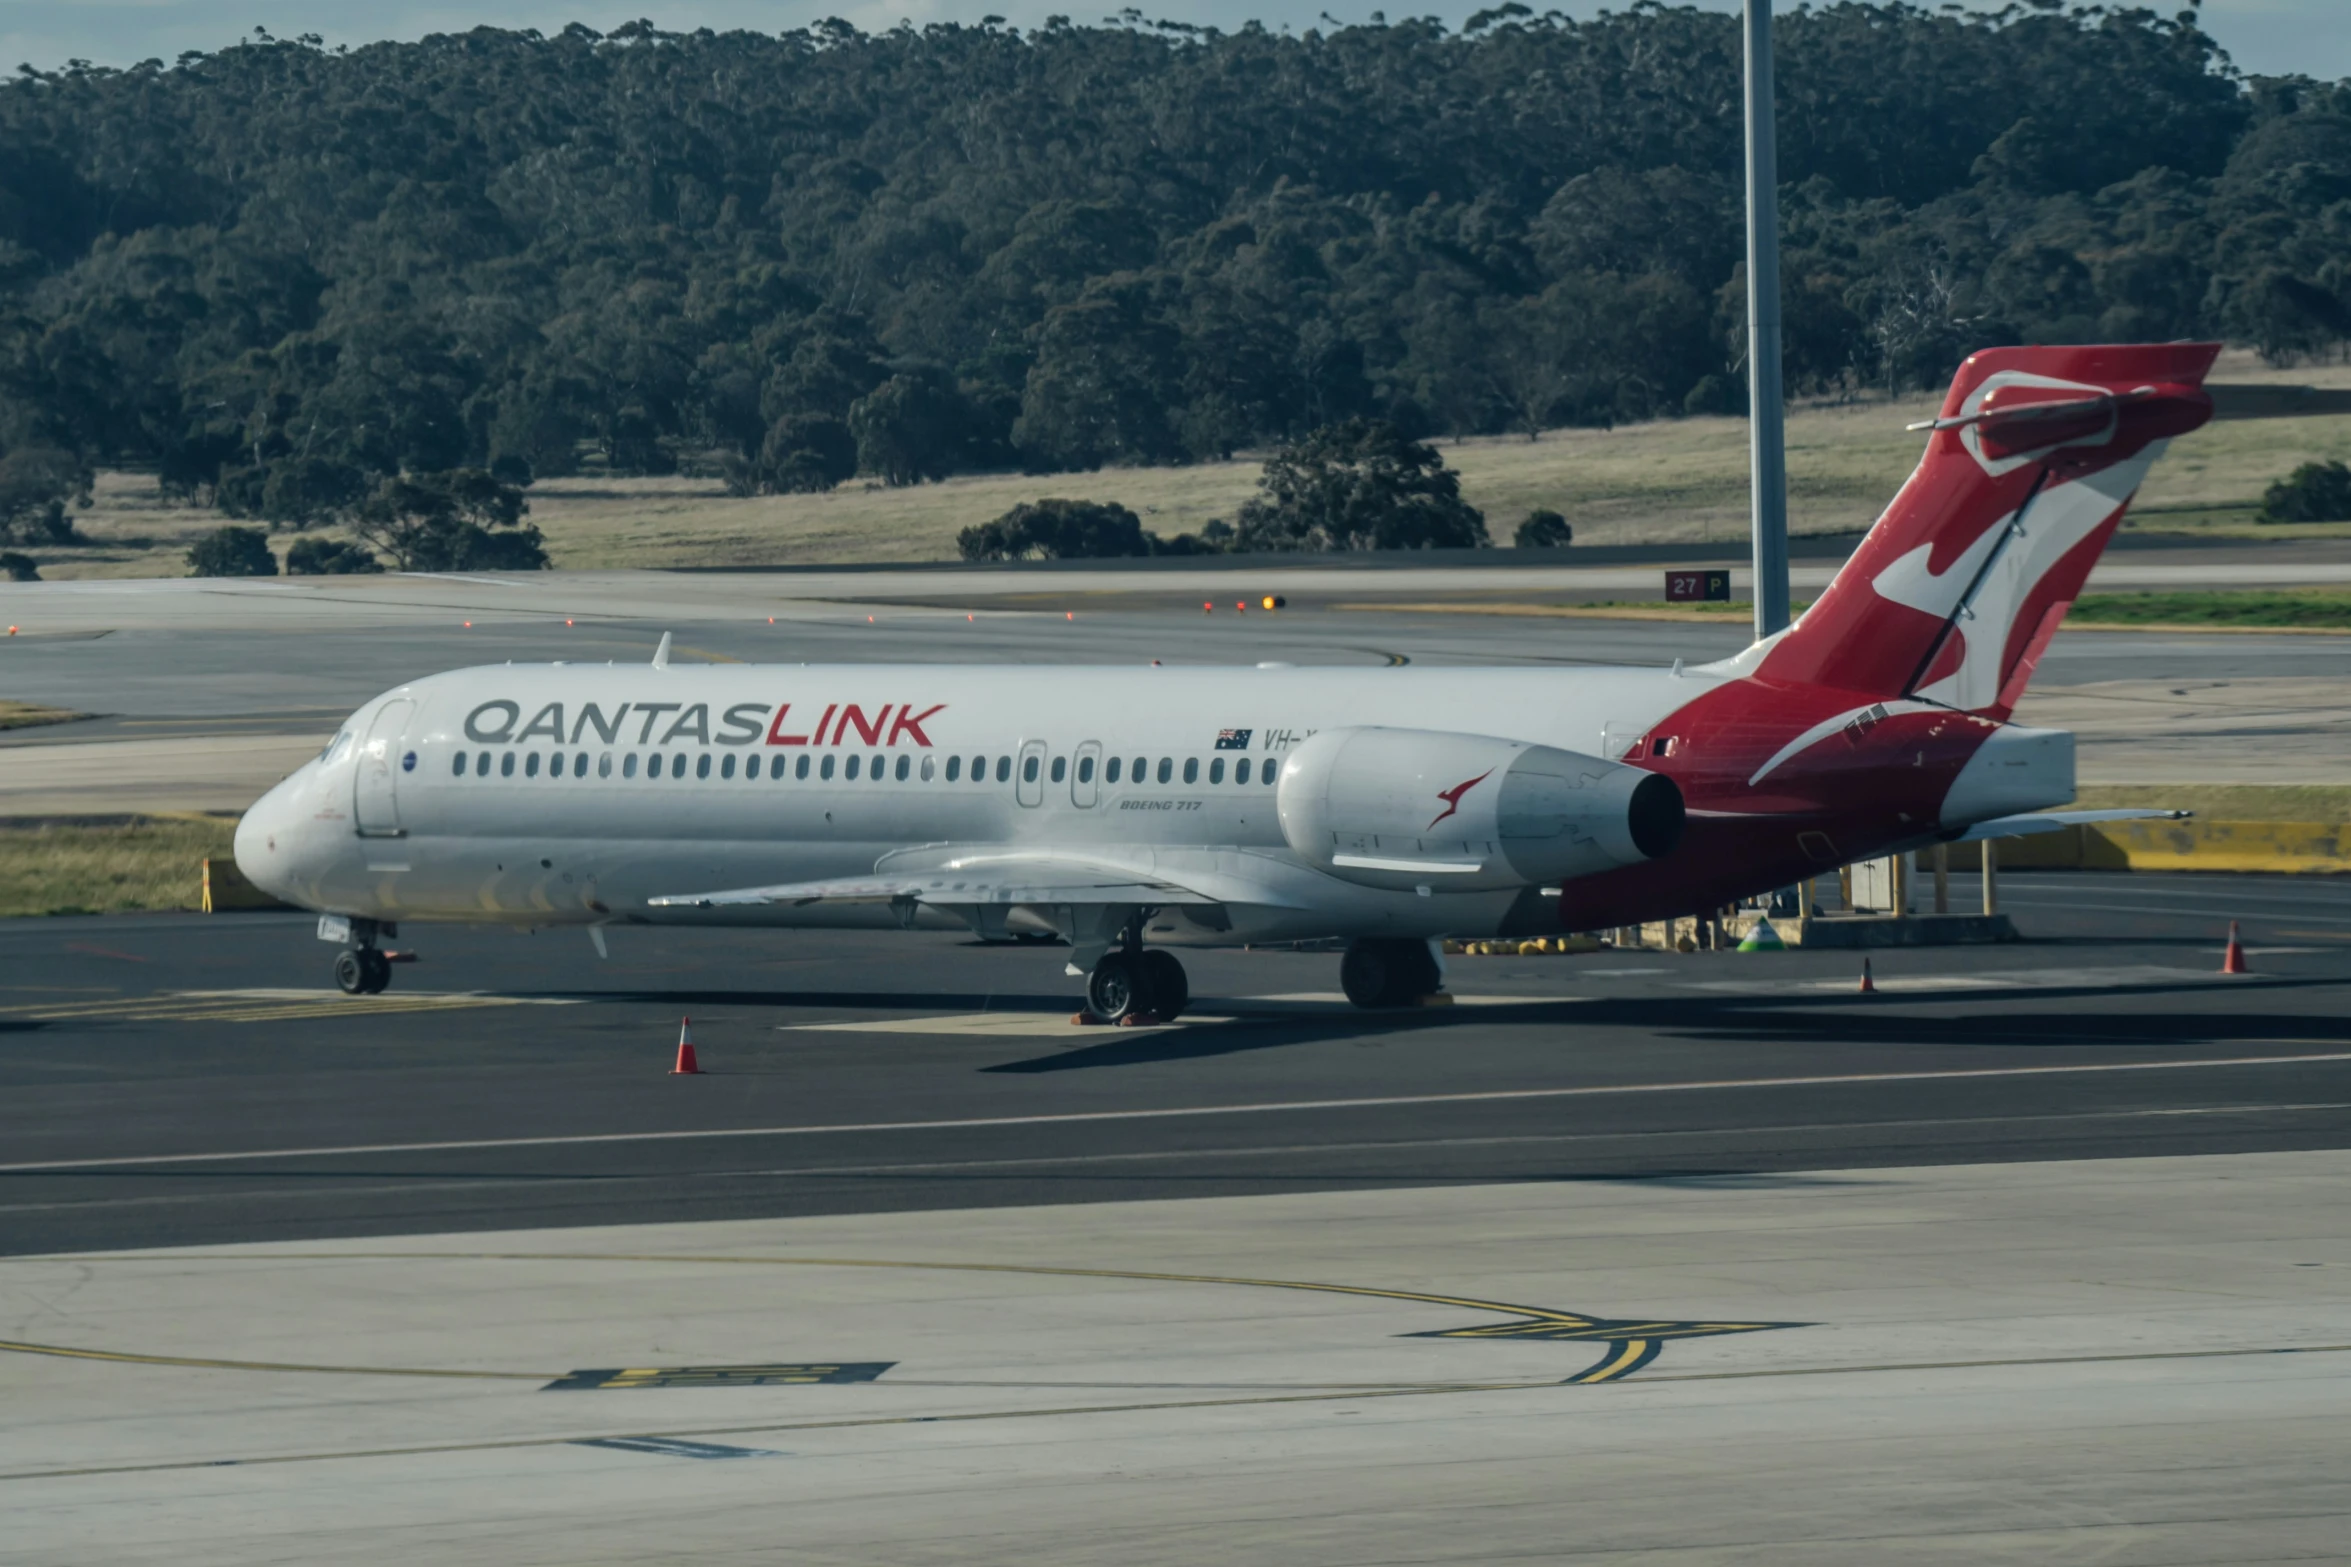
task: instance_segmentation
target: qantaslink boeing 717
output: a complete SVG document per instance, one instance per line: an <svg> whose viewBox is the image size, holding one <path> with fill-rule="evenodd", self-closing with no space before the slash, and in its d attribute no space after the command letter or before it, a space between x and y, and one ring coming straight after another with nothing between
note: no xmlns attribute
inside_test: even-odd
<svg viewBox="0 0 2351 1567"><path fill-rule="evenodd" d="M1720 906L1852 861L1946 841L2004 835L2075 795L2073 737L2010 722L2020 696L2151 464L2171 439L2206 422L2213 345L2010 348L1977 353L1957 373L1917 468L1826 591L1793 625L1727 660L1699 666L1393 669L915 666L667 666L666 649L649 666L505 665L458 670L399 686L359 709L328 747L248 811L235 837L238 868L263 890L321 913L343 990L380 991L390 972L380 943L402 920L538 926L636 924L969 929L982 937L1059 934L1098 1017L1176 1016L1188 990L1173 948L1343 938L1342 988L1360 1006L1398 1005L1438 990L1440 938L1608 928Z"/></svg>

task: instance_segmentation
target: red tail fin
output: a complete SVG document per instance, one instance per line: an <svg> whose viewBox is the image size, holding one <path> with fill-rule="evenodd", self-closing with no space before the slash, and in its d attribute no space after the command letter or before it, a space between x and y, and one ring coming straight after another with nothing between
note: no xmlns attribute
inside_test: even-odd
<svg viewBox="0 0 2351 1567"><path fill-rule="evenodd" d="M2218 351L2217 344L1999 348L1971 356L1955 377L1920 464L1826 592L1770 649L1758 672L1768 679L1832 686L1878 697L1912 697L2006 718L2152 462L2170 438L2203 425L2212 409L2200 386Z"/></svg>

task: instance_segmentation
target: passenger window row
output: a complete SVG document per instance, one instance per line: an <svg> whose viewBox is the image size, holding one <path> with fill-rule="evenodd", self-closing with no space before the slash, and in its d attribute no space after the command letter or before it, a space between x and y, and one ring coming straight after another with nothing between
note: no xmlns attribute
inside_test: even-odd
<svg viewBox="0 0 2351 1567"><path fill-rule="evenodd" d="M1132 782L1138 786L1153 781L1163 785L1172 782L1179 764L1173 758L1159 757L1154 768L1149 758L1135 757L1131 765ZM1252 783L1253 759L1243 757L1233 761L1231 779L1236 786ZM1226 782L1226 759L1220 756L1210 759L1207 768L1207 781L1213 786ZM1201 764L1198 758L1185 758L1180 764L1182 782L1195 785L1200 780ZM1279 774L1275 758L1267 757L1255 769L1264 785L1272 785ZM1105 783L1120 784L1123 770L1121 758L1111 757L1104 768ZM1081 768L1080 781L1087 781L1085 773Z"/></svg>
<svg viewBox="0 0 2351 1567"><path fill-rule="evenodd" d="M836 777L907 780L916 775L918 764L910 752L891 757L876 753L869 758L853 754L747 756L738 761L736 754L699 754L653 752L644 757L643 774L647 779L693 777L756 780L764 775L771 779L830 780ZM543 771L540 752L457 751L453 756L452 777L489 777L494 769L500 777L538 778ZM586 779L592 759L589 752L557 752L546 755L545 777L566 777ZM639 777L640 757L634 752L620 756L616 773L625 780ZM616 774L614 755L606 751L593 757L596 777L609 778ZM924 754L919 760L919 775L926 782L937 776L937 758ZM946 777L953 782L960 773L962 758L950 757L946 764ZM1010 758L997 758L997 777L1002 782L1010 779ZM986 757L972 758L974 781L985 778Z"/></svg>
<svg viewBox="0 0 2351 1567"><path fill-rule="evenodd" d="M765 776L775 780L841 777L908 780L917 773L926 783L939 775L935 756L910 754L860 756L801 752L794 756L777 754L765 759ZM512 776L586 779L592 766L590 752L529 752L458 751L453 756L452 777ZM709 751L696 754L652 752L644 759L643 774L647 779L694 777L757 780L763 775L763 757L722 754L715 759ZM1179 764L1174 758L1135 758L1129 770L1122 758L1112 757L1103 765L1103 781L1116 786L1129 773L1134 785L1173 783ZM989 781L989 757L974 754L969 760L968 777L975 784ZM1232 763L1232 783L1245 786L1252 782L1253 760L1243 757ZM967 776L963 756L946 757L943 777L952 784ZM639 777L639 756L633 752L620 756L617 774L625 780ZM1207 764L1207 782L1218 786L1226 781L1226 759L1217 756ZM592 758L598 778L615 776L615 756L606 751ZM992 776L998 784L1011 781L1013 757L995 757ZM1198 784L1202 765L1197 757L1179 762L1183 783ZM1077 761L1077 782L1094 782L1095 759L1089 755ZM1051 781L1061 784L1068 776L1069 758L1056 756L1050 763ZM1256 770L1263 785L1274 784L1279 770L1270 756ZM1039 780L1039 759L1032 755L1021 762L1024 782Z"/></svg>

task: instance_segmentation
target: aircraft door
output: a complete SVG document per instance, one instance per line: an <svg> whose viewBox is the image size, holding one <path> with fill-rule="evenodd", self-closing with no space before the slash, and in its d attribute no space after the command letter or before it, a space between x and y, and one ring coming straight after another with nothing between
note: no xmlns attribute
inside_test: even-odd
<svg viewBox="0 0 2351 1567"><path fill-rule="evenodd" d="M1079 746L1075 754L1071 781L1072 803L1079 808L1092 808L1097 803L1100 781L1099 777L1102 747L1099 742L1087 741Z"/></svg>
<svg viewBox="0 0 2351 1567"><path fill-rule="evenodd" d="M1016 801L1022 807L1036 807L1042 804L1044 788L1044 771L1048 746L1042 739L1025 742L1015 765Z"/></svg>
<svg viewBox="0 0 2351 1567"><path fill-rule="evenodd" d="M405 765L412 766L412 753L404 752L400 743L416 704L404 699L386 702L374 718L357 757L354 810L357 832L363 836L401 836L404 832L398 812L396 778Z"/></svg>

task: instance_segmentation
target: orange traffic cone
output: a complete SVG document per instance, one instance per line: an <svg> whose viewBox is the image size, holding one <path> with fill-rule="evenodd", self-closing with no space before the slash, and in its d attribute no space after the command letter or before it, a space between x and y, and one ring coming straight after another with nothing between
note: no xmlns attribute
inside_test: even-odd
<svg viewBox="0 0 2351 1567"><path fill-rule="evenodd" d="M682 1020L675 1065L670 1075L700 1075L696 1049L691 1035L690 1016Z"/></svg>
<svg viewBox="0 0 2351 1567"><path fill-rule="evenodd" d="M1862 994L1875 994L1876 990L1872 973L1870 959L1865 956L1862 973L1856 992Z"/></svg>
<svg viewBox="0 0 2351 1567"><path fill-rule="evenodd" d="M2230 925L2221 972L2225 975L2245 975L2250 973L2240 936L2238 922L2232 921Z"/></svg>

